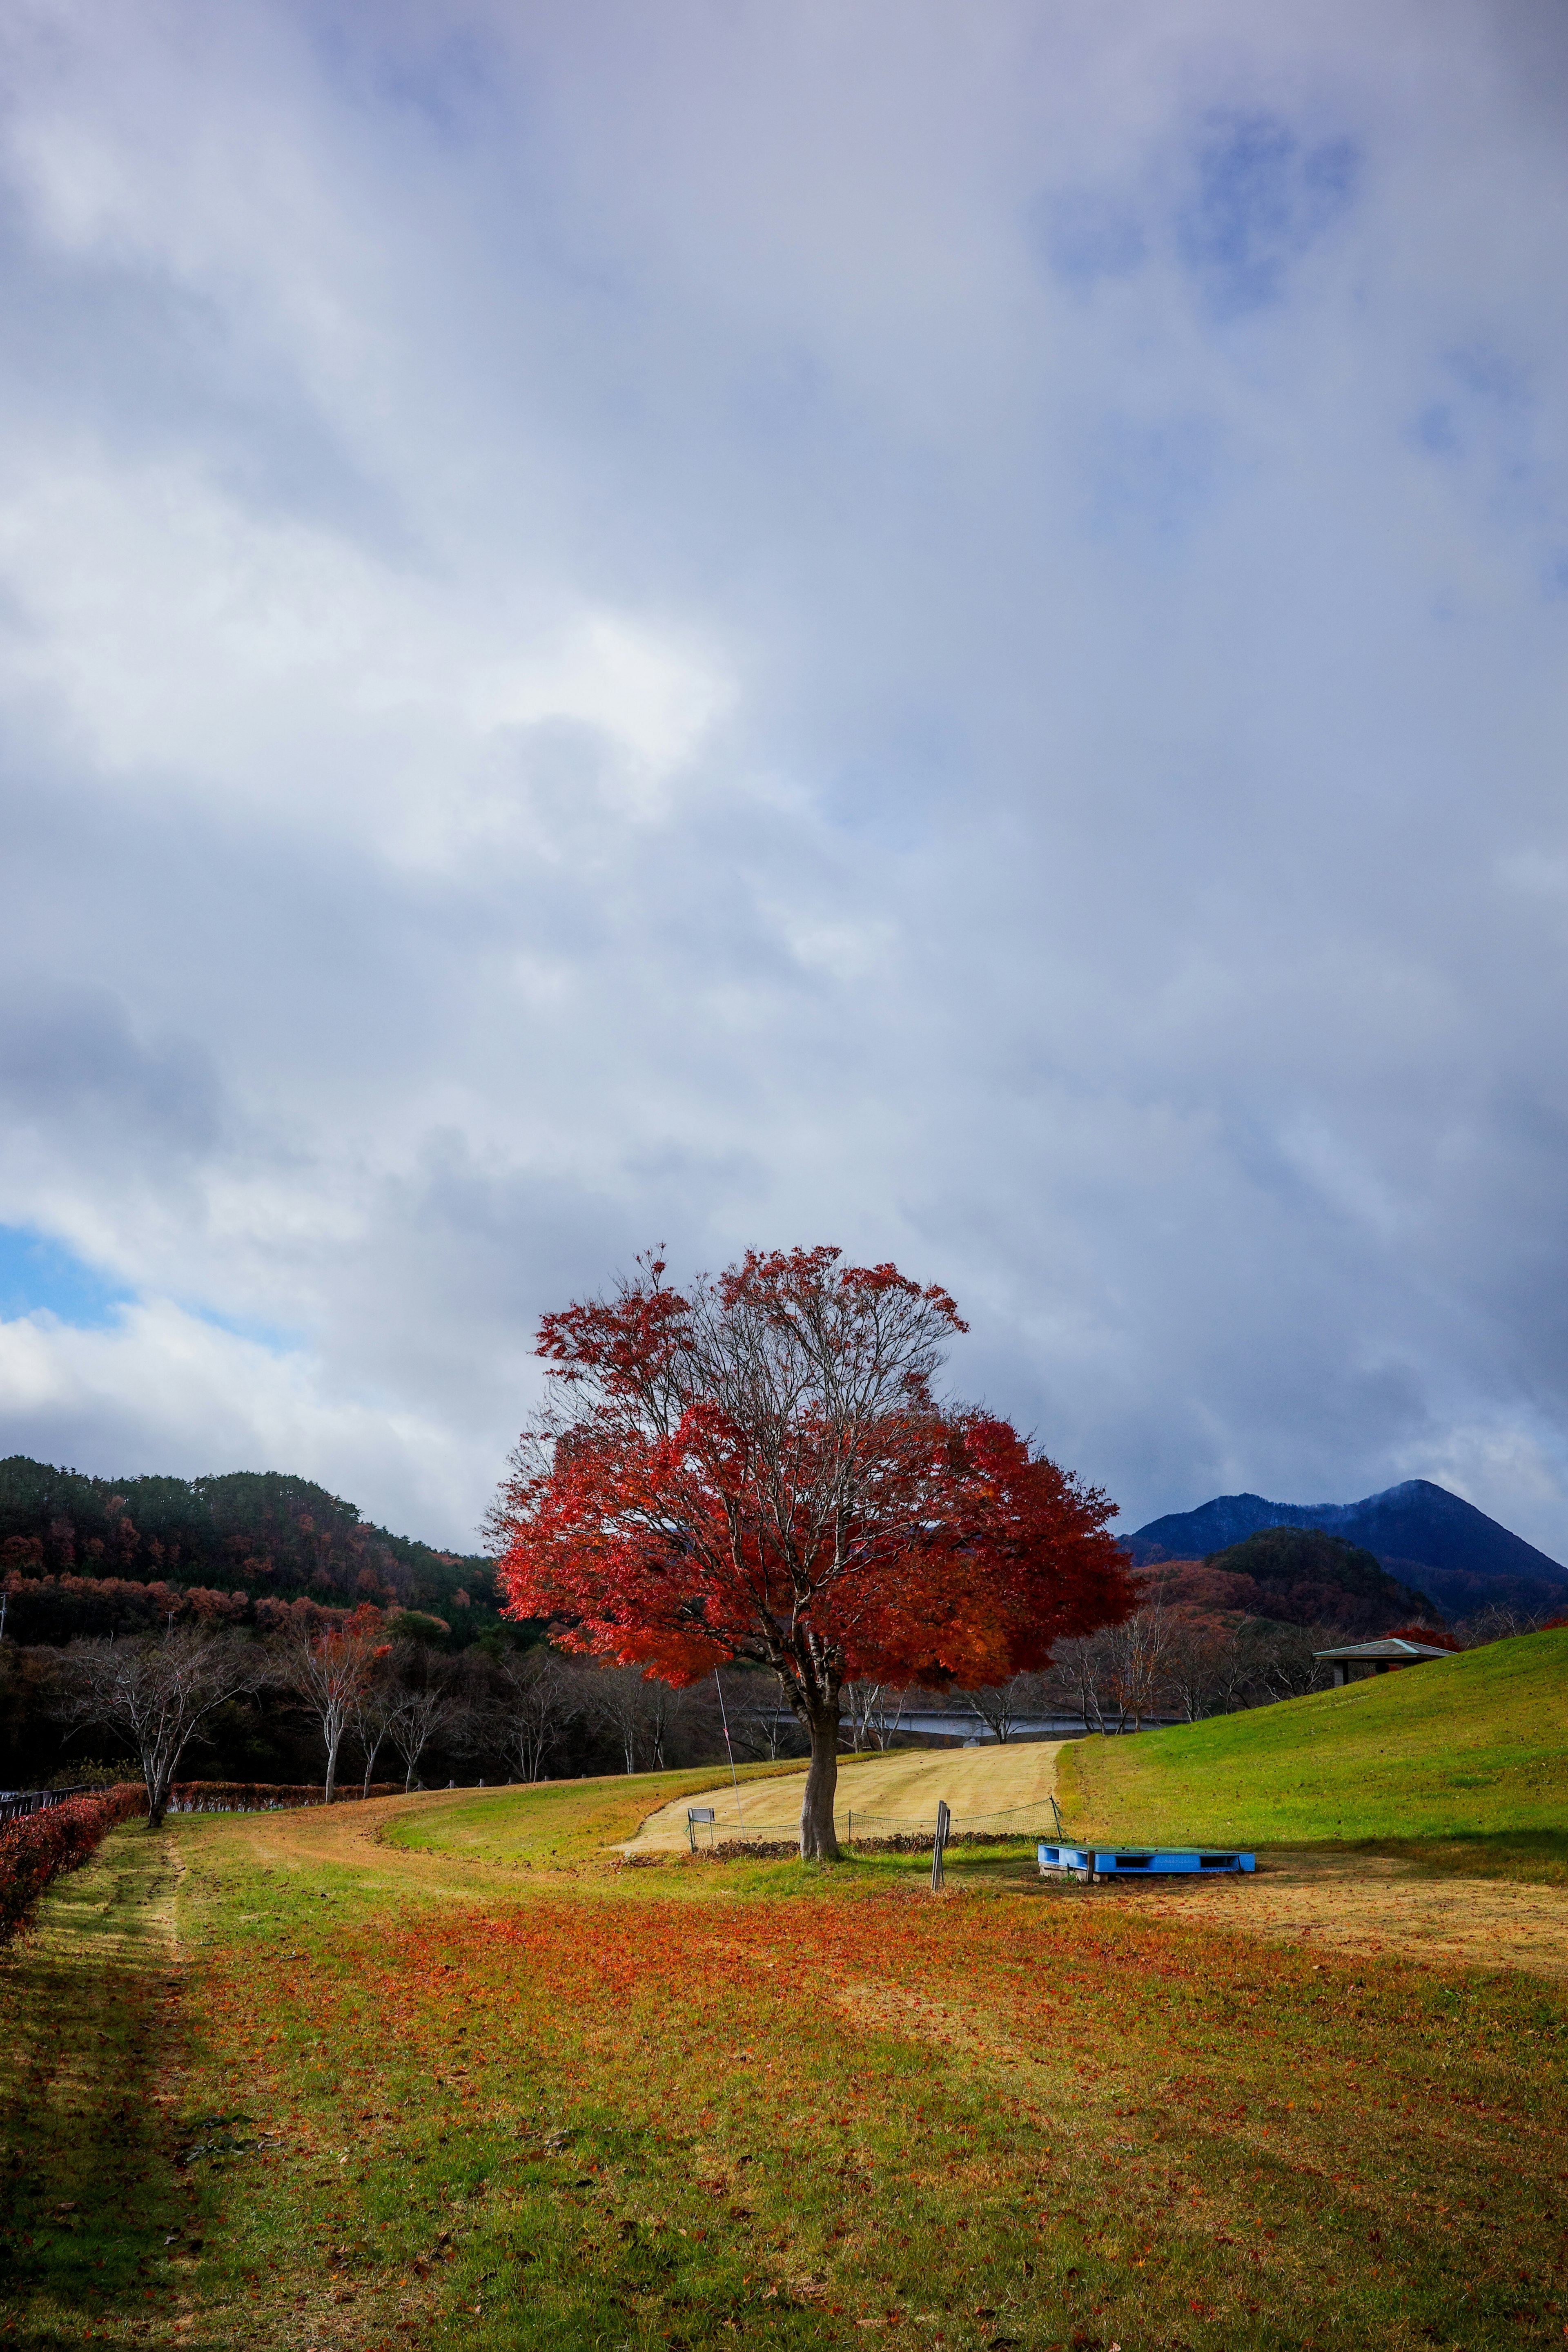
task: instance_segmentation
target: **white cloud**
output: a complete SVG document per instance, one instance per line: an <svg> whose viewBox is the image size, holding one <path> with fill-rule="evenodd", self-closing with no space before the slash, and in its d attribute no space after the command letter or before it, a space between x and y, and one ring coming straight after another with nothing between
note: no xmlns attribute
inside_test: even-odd
<svg viewBox="0 0 1568 2352"><path fill-rule="evenodd" d="M310 1359L230 1333L166 1300L152 1299L128 1308L108 1327L82 1331L42 1313L0 1322L0 1406L13 1450L89 1468L112 1461L130 1470L154 1460L173 1475L283 1465L354 1500L373 1490L399 1520L444 1523L475 1543L475 1530L463 1528L470 1496L491 1470L486 1451L434 1418L392 1402L329 1388Z"/></svg>
<svg viewBox="0 0 1568 2352"><path fill-rule="evenodd" d="M616 770L613 800L624 814L648 820L664 813L674 780L722 714L733 691L701 647L612 612L583 610L566 590L553 600L490 581L455 582L389 562L319 527L248 513L193 471L165 465L131 475L97 461L65 469L17 446L0 488L0 582L15 615L0 687L56 709L99 777L141 802L172 794L304 833L326 829L372 841L395 862L428 867L493 843L548 849L520 780L496 759L517 731L572 724L602 737Z"/></svg>
<svg viewBox="0 0 1568 2352"><path fill-rule="evenodd" d="M1560 881L1567 561L1564 58L1462 0L1270 19L1242 6L900 8L466 10L351 17L241 5L201 23L150 0L116 15L42 0L9 23L0 292L29 329L0 374L0 773L13 872L0 1043L0 1216L57 1234L144 1295L110 1332L4 1327L14 1441L129 1470L246 1459L307 1471L413 1531L466 1542L534 1383L531 1320L663 1236L679 1263L713 1264L751 1241L830 1238L949 1282L976 1326L954 1369L1145 1517L1228 1486L1331 1500L1436 1465L1550 1551L1568 1549L1568 1361L1551 1307L1563 1275ZM291 1335L263 1349L203 1316Z"/></svg>

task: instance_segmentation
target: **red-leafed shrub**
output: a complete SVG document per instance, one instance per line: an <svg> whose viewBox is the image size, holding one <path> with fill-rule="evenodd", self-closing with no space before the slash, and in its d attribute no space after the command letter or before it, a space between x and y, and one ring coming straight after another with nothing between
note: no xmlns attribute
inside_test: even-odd
<svg viewBox="0 0 1568 2352"><path fill-rule="evenodd" d="M217 1812L297 1809L323 1802L323 1785L260 1784L218 1781L184 1781L172 1784L169 1807L170 1813ZM401 1783L375 1783L368 1792L372 1799L403 1794ZM359 1801L365 1792L357 1784L338 1787L333 1801Z"/></svg>
<svg viewBox="0 0 1568 2352"><path fill-rule="evenodd" d="M0 1827L0 1942L14 1934L43 1891L58 1874L79 1866L92 1855L107 1832L123 1821L146 1812L146 1790L141 1784L123 1784L104 1792L74 1799Z"/></svg>

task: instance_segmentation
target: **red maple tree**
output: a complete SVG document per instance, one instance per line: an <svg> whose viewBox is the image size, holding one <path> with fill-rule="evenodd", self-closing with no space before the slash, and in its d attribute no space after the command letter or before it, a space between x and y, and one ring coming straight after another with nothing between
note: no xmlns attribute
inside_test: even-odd
<svg viewBox="0 0 1568 2352"><path fill-rule="evenodd" d="M835 1248L759 1253L681 1293L664 1285L665 1262L650 1255L614 1293L544 1317L538 1343L556 1383L536 1424L524 1433L489 1520L509 1614L554 1621L562 1642L682 1685L728 1661L772 1668L811 1740L800 1830L803 1857L837 1858L833 1823L841 1685L852 1677L930 1685L989 1684L1047 1662L1054 1640L1124 1616L1134 1603L1123 1554L1104 1528L1115 1507L1044 1458L998 1416L938 1402L931 1385L949 1336L967 1328L946 1291L910 1281L893 1265L841 1266Z"/></svg>

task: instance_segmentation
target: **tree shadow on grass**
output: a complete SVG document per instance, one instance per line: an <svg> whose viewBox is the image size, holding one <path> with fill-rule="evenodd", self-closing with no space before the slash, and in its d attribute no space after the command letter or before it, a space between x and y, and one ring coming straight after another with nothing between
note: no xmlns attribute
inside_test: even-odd
<svg viewBox="0 0 1568 2352"><path fill-rule="evenodd" d="M1422 1874L1499 1879L1552 1885L1568 1885L1568 1829L1467 1833L1460 1831L1447 1837L1397 1841L1381 1840L1359 1844L1354 1851L1396 1857L1414 1864Z"/></svg>
<svg viewBox="0 0 1568 2352"><path fill-rule="evenodd" d="M174 2168L176 2125L161 2085L179 2025L179 1982L173 1971L172 1899L178 1859L166 1839L138 1825L114 1832L90 1864L57 1882L42 1902L32 1927L0 1955L0 2335L5 2344L37 2348L80 2343L89 2326L106 2341L158 2341L178 2307L187 2270L199 2246L195 2189Z"/></svg>

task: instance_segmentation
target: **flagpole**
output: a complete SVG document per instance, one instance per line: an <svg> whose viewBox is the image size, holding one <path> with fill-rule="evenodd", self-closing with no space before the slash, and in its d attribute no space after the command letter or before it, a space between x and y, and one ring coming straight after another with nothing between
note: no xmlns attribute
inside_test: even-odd
<svg viewBox="0 0 1568 2352"><path fill-rule="evenodd" d="M732 1775L732 1782L737 1798L738 1816L738 1781L727 1721L727 1717L718 1667L715 1666L715 1680L720 1706L721 1715Z"/></svg>

